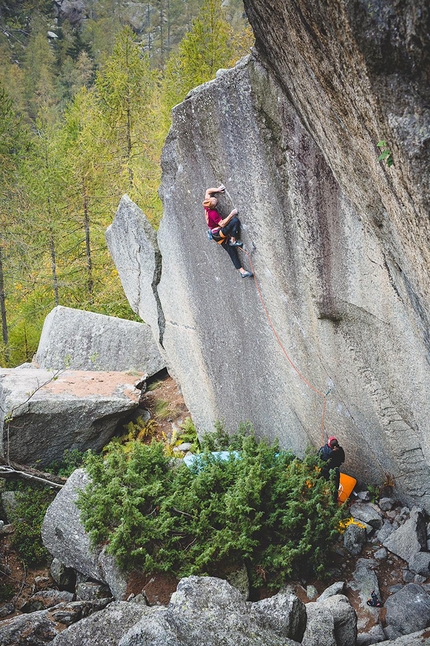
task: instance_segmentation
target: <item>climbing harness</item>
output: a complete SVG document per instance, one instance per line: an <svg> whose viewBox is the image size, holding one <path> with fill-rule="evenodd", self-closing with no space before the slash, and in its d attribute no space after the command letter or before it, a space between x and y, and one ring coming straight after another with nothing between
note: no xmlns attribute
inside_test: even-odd
<svg viewBox="0 0 430 646"><path fill-rule="evenodd" d="M230 237L223 234L221 229L217 230L219 231L211 230L212 235L212 239L218 244L222 244Z"/></svg>

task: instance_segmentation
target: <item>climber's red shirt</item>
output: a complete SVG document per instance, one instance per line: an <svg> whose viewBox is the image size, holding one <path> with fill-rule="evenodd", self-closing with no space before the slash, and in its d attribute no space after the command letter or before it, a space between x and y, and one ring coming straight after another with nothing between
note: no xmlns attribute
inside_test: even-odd
<svg viewBox="0 0 430 646"><path fill-rule="evenodd" d="M205 207L206 222L207 220L208 227L212 229L218 227L218 224L222 219L221 215L216 210L212 209L206 209Z"/></svg>

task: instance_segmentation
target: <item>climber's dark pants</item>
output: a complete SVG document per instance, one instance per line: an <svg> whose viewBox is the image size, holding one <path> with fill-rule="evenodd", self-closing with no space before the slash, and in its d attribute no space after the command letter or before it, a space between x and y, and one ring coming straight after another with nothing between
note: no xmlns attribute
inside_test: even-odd
<svg viewBox="0 0 430 646"><path fill-rule="evenodd" d="M226 236L231 236L237 238L241 237L240 236L240 221L238 217L233 217L226 226L221 229L222 233Z"/></svg>
<svg viewBox="0 0 430 646"><path fill-rule="evenodd" d="M221 244L221 246L226 250L230 257L233 263L235 268L238 269L241 267L241 263L239 259L238 254L237 247L230 246L227 241Z"/></svg>
<svg viewBox="0 0 430 646"><path fill-rule="evenodd" d="M227 225L221 229L224 236L239 238L240 234L240 221L238 217L233 217ZM228 238L221 246L226 250L230 257L236 269L240 269L241 265L238 254L237 247L233 247L228 244Z"/></svg>

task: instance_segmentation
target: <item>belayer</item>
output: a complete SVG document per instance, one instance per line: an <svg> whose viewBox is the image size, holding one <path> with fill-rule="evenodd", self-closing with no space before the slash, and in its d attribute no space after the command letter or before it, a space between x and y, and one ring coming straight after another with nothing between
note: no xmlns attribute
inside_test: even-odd
<svg viewBox="0 0 430 646"><path fill-rule="evenodd" d="M343 448L340 446L336 437L331 436L325 445L319 449L318 454L321 459L324 463L321 470L321 475L328 481L330 478L330 472L334 470L335 476L334 480L335 482L335 490L334 494L335 502L337 499L340 480L340 466L345 460L345 454Z"/></svg>
<svg viewBox="0 0 430 646"><path fill-rule="evenodd" d="M222 246L228 253L235 267L240 273L243 278L249 277L253 276L252 272L245 270L242 266L237 251L237 247L242 247L243 243L238 240L240 233L240 221L237 215L237 209L233 209L227 217L223 219L217 210L218 200L215 194L225 192L225 187L221 185L217 188L207 188L203 203L208 230L208 236Z"/></svg>

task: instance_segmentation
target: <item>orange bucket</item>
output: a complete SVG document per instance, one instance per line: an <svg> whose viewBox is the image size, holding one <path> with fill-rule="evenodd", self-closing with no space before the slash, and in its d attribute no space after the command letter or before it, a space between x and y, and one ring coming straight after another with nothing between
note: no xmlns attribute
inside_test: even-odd
<svg viewBox="0 0 430 646"><path fill-rule="evenodd" d="M338 502L343 503L349 498L356 484L357 480L349 475L340 472L340 482L338 492Z"/></svg>

